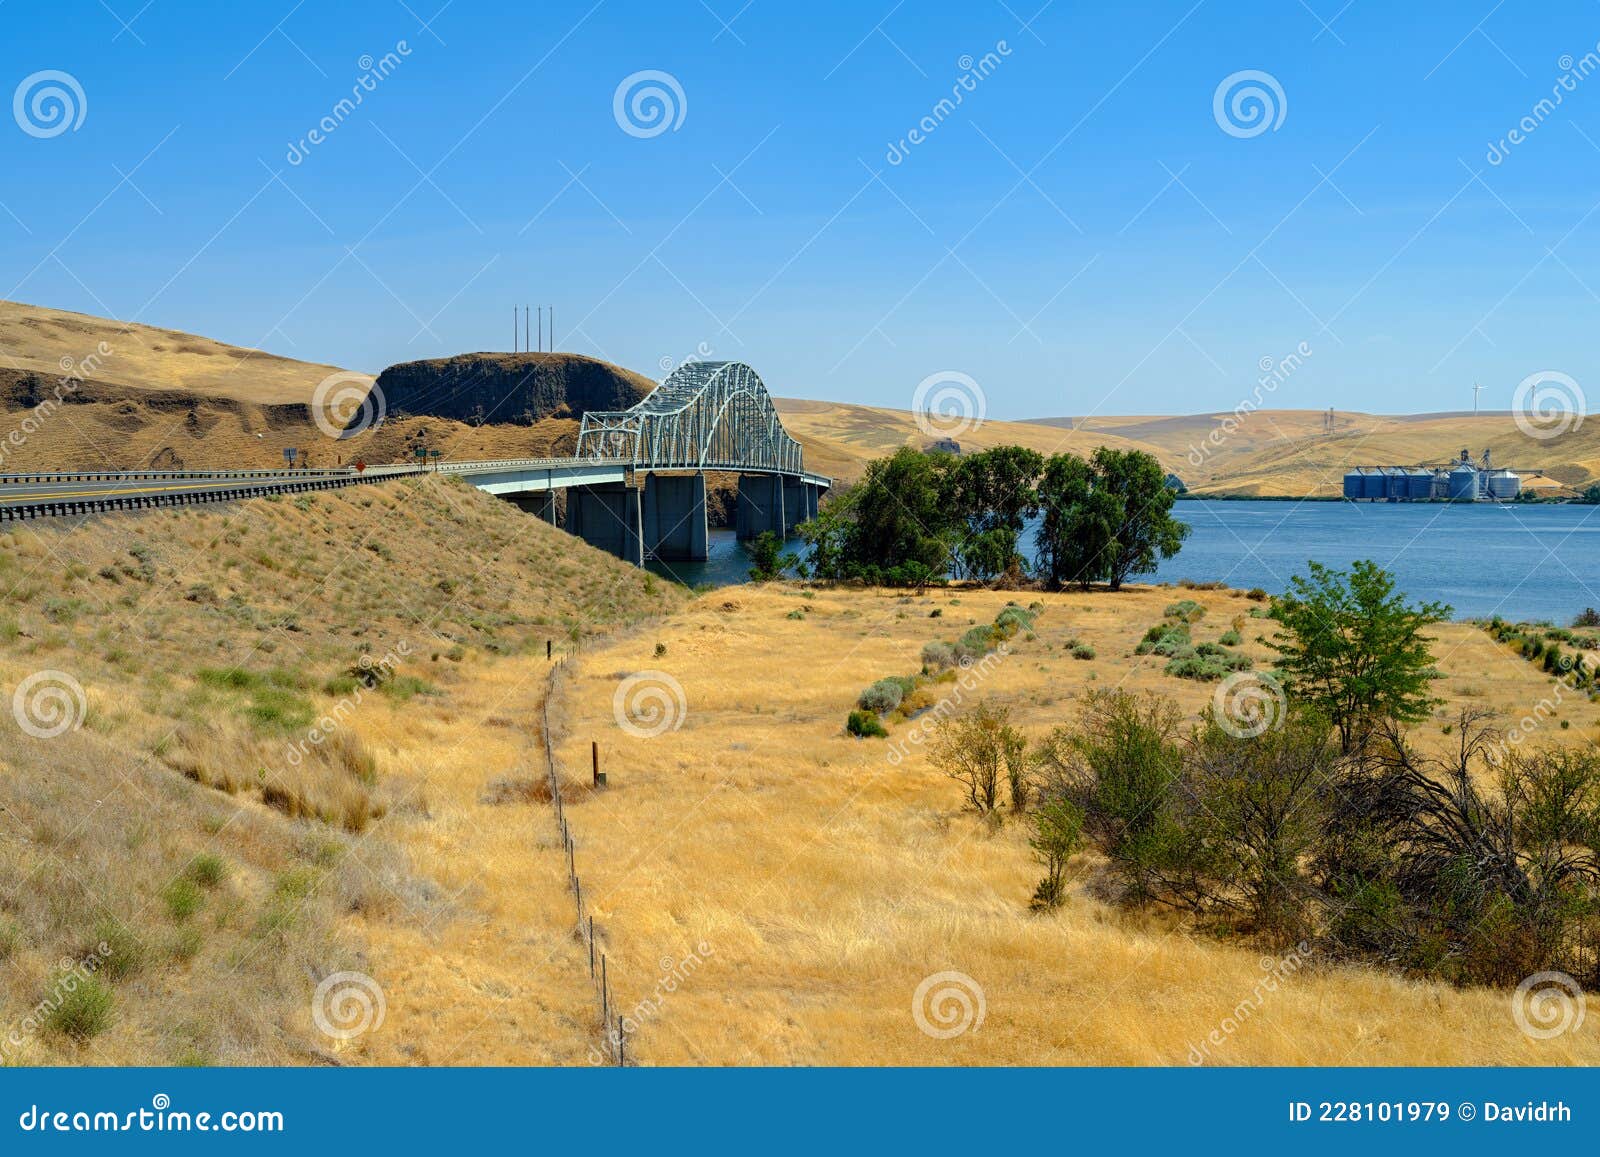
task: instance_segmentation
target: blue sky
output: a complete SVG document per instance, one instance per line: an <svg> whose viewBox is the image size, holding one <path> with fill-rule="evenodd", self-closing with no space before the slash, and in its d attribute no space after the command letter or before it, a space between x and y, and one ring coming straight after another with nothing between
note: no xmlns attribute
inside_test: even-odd
<svg viewBox="0 0 1600 1157"><path fill-rule="evenodd" d="M558 345L649 373L695 352L750 361L776 393L902 407L930 373L963 372L981 384L991 417L1230 410L1254 388L1263 360L1311 350L1269 404L1397 412L1470 408L1473 379L1484 382L1483 407L1508 409L1516 382L1544 369L1596 380L1600 301L1600 69L1600 6L1588 0L1534 6L1356 1L1088 5L1019 0L950 3L607 0L527 5L434 0L204 4L172 0L8 0L0 6L7 93L44 69L69 73L83 94L78 127L0 119L0 297L117 316L368 371L408 359L509 346L512 303L554 303ZM644 69L670 74L682 94L680 122L655 136L626 132L613 112L618 84ZM1271 76L1276 128L1217 120L1213 98L1225 78L1248 69ZM352 110L334 109L387 53L393 62ZM291 162L290 149L330 115L337 126ZM889 152L926 116L937 126L891 162ZM1487 153L1526 117L1534 127L1492 163ZM957 107L935 108L990 53Z"/></svg>

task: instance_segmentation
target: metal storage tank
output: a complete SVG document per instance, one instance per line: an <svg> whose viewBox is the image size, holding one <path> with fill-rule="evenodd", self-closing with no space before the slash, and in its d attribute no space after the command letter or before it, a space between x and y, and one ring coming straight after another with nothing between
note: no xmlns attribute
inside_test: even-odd
<svg viewBox="0 0 1600 1157"><path fill-rule="evenodd" d="M1488 475L1486 479L1490 492L1495 499L1503 501L1514 500L1520 495L1521 487L1520 476L1507 469L1499 469Z"/></svg>
<svg viewBox="0 0 1600 1157"><path fill-rule="evenodd" d="M1364 476L1360 469L1347 471L1344 476L1343 491L1344 497L1348 500L1358 500L1364 497Z"/></svg>
<svg viewBox="0 0 1600 1157"><path fill-rule="evenodd" d="M1407 471L1407 498L1412 501L1426 501L1432 496L1433 474L1430 470L1418 468Z"/></svg>
<svg viewBox="0 0 1600 1157"><path fill-rule="evenodd" d="M1480 478L1478 469L1469 463L1460 463L1449 472L1448 496L1451 501L1476 501L1479 497Z"/></svg>

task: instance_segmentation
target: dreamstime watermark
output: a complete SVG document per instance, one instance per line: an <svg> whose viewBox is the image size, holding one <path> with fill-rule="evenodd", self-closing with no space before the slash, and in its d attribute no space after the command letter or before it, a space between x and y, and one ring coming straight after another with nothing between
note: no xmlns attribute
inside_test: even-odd
<svg viewBox="0 0 1600 1157"><path fill-rule="evenodd" d="M285 750L286 761L292 766L299 766L312 749L320 745L343 728L363 703L366 691L381 685L392 678L401 661L412 653L408 641L403 640L379 659L363 654L356 664L356 687L350 694L343 697L308 729L303 738L289 744Z"/></svg>
<svg viewBox="0 0 1600 1157"><path fill-rule="evenodd" d="M289 144L285 159L292 166L299 166L308 158L312 150L324 142L346 122L363 103L368 95L376 91L380 84L396 71L412 51L407 42L403 39L396 42L395 48L376 59L369 54L362 55L357 62L360 73L351 87L350 96L341 98L302 138Z"/></svg>
<svg viewBox="0 0 1600 1157"><path fill-rule="evenodd" d="M1237 671L1223 679L1213 694L1212 705L1215 719L1224 731L1235 738L1253 738L1282 726L1287 710L1287 696L1280 682L1265 672Z"/></svg>
<svg viewBox="0 0 1600 1157"><path fill-rule="evenodd" d="M312 417L319 431L330 438L347 439L382 425L386 415L385 398L377 383L365 376L349 371L339 371L324 378L314 389L311 404Z"/></svg>
<svg viewBox="0 0 1600 1157"><path fill-rule="evenodd" d="M101 340L90 354L80 360L65 354L59 362L62 373L52 391L52 396L40 400L26 399L30 409L18 426L7 432L0 442L0 468L17 451L23 448L31 437L66 403L69 396L76 394L84 382L100 372L106 360L114 356L115 350L108 342Z"/></svg>
<svg viewBox="0 0 1600 1157"><path fill-rule="evenodd" d="M24 733L36 739L50 739L81 728L87 715L87 700L83 686L71 674L55 669L44 669L28 675L15 688L12 699L12 710L15 721Z"/></svg>
<svg viewBox="0 0 1600 1157"><path fill-rule="evenodd" d="M1286 356L1276 359L1264 355L1258 362L1259 375L1250 396L1241 400L1230 413L1220 419L1198 446L1192 443L1188 446L1187 461L1197 469L1241 427L1251 414L1260 409L1267 395L1272 394L1313 355L1312 347L1303 340Z"/></svg>
<svg viewBox="0 0 1600 1157"><path fill-rule="evenodd" d="M928 437L954 439L981 426L986 415L987 399L982 387L970 376L958 371L946 370L934 373L923 379L914 390L911 407L916 425Z"/></svg>
<svg viewBox="0 0 1600 1157"><path fill-rule="evenodd" d="M311 1016L318 1029L333 1040L345 1042L382 1027L386 1015L386 999L382 987L369 975L356 971L339 971L329 975L318 983L311 1000Z"/></svg>
<svg viewBox="0 0 1600 1157"><path fill-rule="evenodd" d="M87 116L87 97L80 83L71 73L53 69L38 71L24 78L15 89L13 100L14 121L25 134L39 139L50 139L80 128Z"/></svg>
<svg viewBox="0 0 1600 1157"><path fill-rule="evenodd" d="M1571 376L1554 370L1543 370L1529 375L1520 382L1514 391L1512 407L1515 424L1522 433L1537 440L1550 440L1580 428L1586 414L1586 400L1583 390Z"/></svg>
<svg viewBox="0 0 1600 1157"><path fill-rule="evenodd" d="M904 136L888 145L886 160L891 166L899 166L910 154L911 150L925 141L961 106L968 95L976 91L980 84L989 77L1013 51L1004 39L997 41L994 49L975 59L971 54L963 54L956 62L961 73L951 85L951 96L941 98Z"/></svg>
<svg viewBox="0 0 1600 1157"><path fill-rule="evenodd" d="M56 1013L73 993L89 981L109 957L111 949L108 942L101 940L89 954L78 959L64 958L58 962L56 978L49 993L20 1019L9 1027L0 1042L0 1061L10 1062L17 1058L28 1042L47 1027Z"/></svg>
<svg viewBox="0 0 1600 1157"><path fill-rule="evenodd" d="M663 355L658 361L658 365L663 375L669 376L677 370L686 366L697 364L709 360L713 354L713 349L708 342L702 341L697 344L694 352L679 359L674 359L669 355Z"/></svg>
<svg viewBox="0 0 1600 1157"><path fill-rule="evenodd" d="M1581 985L1571 976L1561 971L1541 971L1524 979L1513 993L1510 1001L1513 1020L1524 1035L1537 1040L1551 1039L1582 1027L1586 1012L1586 997Z"/></svg>
<svg viewBox="0 0 1600 1157"><path fill-rule="evenodd" d="M1189 1042L1188 1063L1192 1066L1202 1066L1211 1056L1213 1049L1220 1049L1265 1005L1267 998L1278 991L1280 987L1304 968L1314 950L1308 941L1301 940L1292 950L1280 957L1262 957L1258 963L1264 975L1251 990L1199 1043Z"/></svg>
<svg viewBox="0 0 1600 1157"><path fill-rule="evenodd" d="M631 1010L621 1014L619 1022L606 1025L606 1034L614 1057L625 1041L662 1013L670 996L686 985L714 953L714 947L703 939L681 957L663 956L659 962L660 972L651 994L640 999ZM598 1049L590 1046L589 1063L598 1067L606 1060Z"/></svg>
<svg viewBox="0 0 1600 1157"><path fill-rule="evenodd" d="M1282 86L1272 74L1259 70L1249 69L1235 72L1224 78L1215 89L1213 99L1213 115L1218 126L1228 135L1243 139L1253 138L1270 130L1275 132L1283 124L1287 111L1287 98Z"/></svg>
<svg viewBox="0 0 1600 1157"><path fill-rule="evenodd" d="M650 739L681 728L687 714L687 702L684 689L679 681L669 673L658 670L648 670L627 676L618 685L613 697L613 712L616 723L625 732L638 738Z"/></svg>
<svg viewBox="0 0 1600 1157"><path fill-rule="evenodd" d="M982 986L969 975L958 971L943 971L928 976L919 983L912 996L911 1010L914 1023L926 1036L943 1040L958 1037L969 1031L977 1032L985 1021L987 1009L986 997Z"/></svg>
<svg viewBox="0 0 1600 1157"><path fill-rule="evenodd" d="M1498 166L1506 160L1512 149L1524 142L1562 105L1566 96L1576 91L1580 83L1600 68L1600 43L1595 48L1576 60L1571 54L1564 54L1556 61L1561 73L1551 87L1551 96L1538 100L1499 141L1489 143L1485 158L1491 166Z"/></svg>
<svg viewBox="0 0 1600 1157"><path fill-rule="evenodd" d="M613 115L618 126L628 135L642 139L654 138L670 130L676 132L683 124L687 114L687 98L682 86L674 75L660 70L649 69L631 73L619 83L613 94Z"/></svg>
<svg viewBox="0 0 1600 1157"><path fill-rule="evenodd" d="M897 736L887 749L885 757L891 766L898 766L914 747L919 747L931 740L935 728L956 712L965 701L967 695L974 692L998 667L1010 654L1009 646L1003 642L977 660L964 659L958 664L960 672L953 688L914 720L902 736Z"/></svg>

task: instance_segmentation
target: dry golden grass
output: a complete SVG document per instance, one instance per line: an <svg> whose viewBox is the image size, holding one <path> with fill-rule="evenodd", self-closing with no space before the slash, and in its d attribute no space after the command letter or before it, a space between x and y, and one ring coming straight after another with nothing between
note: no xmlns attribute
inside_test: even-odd
<svg viewBox="0 0 1600 1157"><path fill-rule="evenodd" d="M564 971L573 952L559 852L538 845L545 804L480 805L491 779L521 773L533 751L524 722L539 706L546 639L562 647L679 605L680 592L499 501L452 480L433 478L228 506L29 524L0 533L0 681L9 695L0 747L0 1028L7 1034L53 993L60 960L78 958L112 927L137 965L110 980L116 1006L109 1028L85 1041L29 1030L4 1059L32 1063L299 1063L376 1056L393 1061L574 1060L583 1057L585 993ZM317 979L345 968L372 974L396 1009L384 1030L343 1043L317 1032L309 1010ZM40 671L59 672L82 688L80 727L49 739L26 735L10 716L9 692ZM204 888L185 879L197 856L221 858L227 878ZM488 1023L476 1037L450 1018Z"/></svg>
<svg viewBox="0 0 1600 1157"><path fill-rule="evenodd" d="M1095 899L1093 862L1085 863L1068 904L1056 916L1031 916L1026 905L1038 875L1017 822L994 830L961 809L961 790L930 768L918 747L896 766L886 753L912 729L901 723L886 740L852 740L841 726L860 689L879 677L915 671L922 644L992 620L1008 596L970 591L916 598L876 591L802 592L780 586L712 592L666 622L582 655L560 694L560 758L574 779L584 779L590 739L600 739L612 787L569 807L587 893L606 936L622 1007L653 997L664 968L705 942L705 965L640 1019L633 1051L648 1063L1178 1064L1264 982L1260 952L1190 932L1181 922L1127 914ZM1209 1064L1563 1064L1600 1062L1600 1033L1594 1025L1547 1042L1529 1040L1513 1024L1508 993L1458 990L1364 970L1311 964L1265 996L1209 1054ZM1032 734L1073 717L1075 695L1090 686L1160 689L1196 713L1215 688L1162 674L1163 659L1131 655L1139 636L1180 596L1207 606L1194 637L1212 640L1254 604L1236 593L1143 588L1120 593L1047 595L1035 640L1020 638L975 693L1008 705ZM1437 634L1449 698L1521 713L1550 692L1547 680L1468 625L1444 625ZM983 1026L949 1041L924 1036L911 1017L913 991L924 978L949 969L966 973L983 988L987 1009ZM624 675L657 668L681 682L687 706L680 728L646 740L623 733L613 719L613 696ZM1594 735L1600 708L1584 699L1559 709L1579 735ZM1071 660L1064 650L1072 638L1095 646L1096 660ZM1246 620L1246 651L1263 652L1251 639L1260 620Z"/></svg>

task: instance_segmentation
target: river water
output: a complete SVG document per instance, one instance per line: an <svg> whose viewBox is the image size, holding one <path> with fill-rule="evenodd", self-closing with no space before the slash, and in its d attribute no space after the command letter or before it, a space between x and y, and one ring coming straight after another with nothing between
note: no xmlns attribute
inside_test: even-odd
<svg viewBox="0 0 1600 1157"><path fill-rule="evenodd" d="M1600 506L1561 505L1419 504L1199 500L1177 502L1173 513L1193 528L1180 553L1140 581L1219 581L1238 588L1260 587L1281 594L1292 574L1305 572L1308 559L1343 568L1357 559L1371 559L1395 575L1398 588L1414 600L1439 600L1451 605L1457 618L1488 617L1497 613L1509 619L1567 622L1586 607L1600 607ZM750 560L729 529L712 531L708 562L651 565L652 570L690 584L725 585L747 581ZM804 544L795 538L785 548L802 553Z"/></svg>

